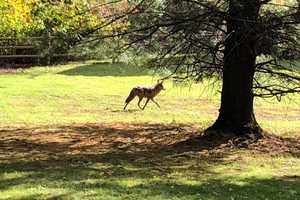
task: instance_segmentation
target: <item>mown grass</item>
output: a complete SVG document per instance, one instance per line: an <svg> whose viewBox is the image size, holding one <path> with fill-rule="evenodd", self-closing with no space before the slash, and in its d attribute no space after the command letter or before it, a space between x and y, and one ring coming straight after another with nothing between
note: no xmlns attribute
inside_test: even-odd
<svg viewBox="0 0 300 200"><path fill-rule="evenodd" d="M88 63L54 67L48 68L36 68L17 73L13 75L3 75L0 77L1 81L1 97L3 106L0 118L3 125L18 124L57 124L74 123L97 122L170 122L174 121L183 122L199 122L200 118L212 120L214 116L195 116L199 112L194 112L195 108L202 112L200 107L206 107L206 101L216 102L213 93L207 95L211 95L211 99L203 98L197 98L207 89L202 86L194 85L190 88L174 87L172 83L165 83L168 90L159 96L158 100L164 109L158 110L153 103L147 107L147 112L137 112L136 101L130 105L128 112L123 112L124 101L133 86L145 84L151 85L155 83L157 78L151 76L152 72L141 69L123 66L102 64L94 65ZM179 96L182 101L178 101L177 95Z"/></svg>
<svg viewBox="0 0 300 200"><path fill-rule="evenodd" d="M300 153L296 150L300 132L300 97L296 96L291 100L280 102L261 100L256 100L255 110L259 121L265 129L275 135L284 137L284 141L292 147L281 152L278 148L268 150L230 149L220 146L200 146L195 145L183 147L179 143L199 134L212 123L217 116L219 103L218 86L207 81L202 84L184 85L177 85L171 82L166 82L166 90L157 97L161 109L150 103L144 112L137 109L136 101L129 106L127 111L123 111L124 100L133 86L140 84L154 84L157 79L153 72L142 68L120 64L95 63L91 61L86 63L76 63L51 67L38 67L0 75L0 97L1 101L0 116L0 199L152 199L199 199L224 200L241 199L278 199L295 200L300 199Z"/></svg>
<svg viewBox="0 0 300 200"><path fill-rule="evenodd" d="M2 126L7 125L19 125L52 124L107 122L138 122L169 123L173 122L184 123L204 123L203 126L209 126L217 116L219 104L218 86L214 81L184 86L175 84L171 82L167 82L165 86L168 90L161 93L157 99L164 109L159 109L153 104L148 105L146 112L140 112L136 105L136 101L129 105L129 111L123 112L124 101L133 86L146 84L149 85L156 83L157 77L152 76L153 72L135 67L122 65L101 64L93 64L90 62L56 66L47 68L43 67L38 67L18 72L14 74L5 74L0 76L0 91L1 105L0 119ZM293 126L298 129L297 123L293 124L294 119L299 120L299 112L300 98L299 95L290 100L287 100L279 103L274 100L257 100L255 108L258 120L264 125L265 124L270 128L269 122L277 128L283 127L286 128Z"/></svg>

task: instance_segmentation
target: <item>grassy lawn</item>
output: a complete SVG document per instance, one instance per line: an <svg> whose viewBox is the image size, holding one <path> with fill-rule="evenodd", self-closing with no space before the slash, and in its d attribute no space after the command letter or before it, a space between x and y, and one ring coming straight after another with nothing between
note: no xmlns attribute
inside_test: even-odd
<svg viewBox="0 0 300 200"><path fill-rule="evenodd" d="M267 138L247 148L235 148L227 143L193 140L214 122L218 114L219 102L218 85L208 81L201 84L185 85L177 85L170 81L165 83L166 90L157 97L161 109L150 103L144 111L139 111L136 100L130 104L127 111L123 111L124 101L133 85L154 84L157 79L150 70L119 64L114 65L90 61L85 63L76 63L51 67L36 67L32 69L7 72L1 72L0 81L0 199L135 199L158 200L163 199L210 200L271 199L296 200L300 198L300 96L296 95L279 103L273 100L256 99L255 110L259 122L265 130L272 134Z"/></svg>

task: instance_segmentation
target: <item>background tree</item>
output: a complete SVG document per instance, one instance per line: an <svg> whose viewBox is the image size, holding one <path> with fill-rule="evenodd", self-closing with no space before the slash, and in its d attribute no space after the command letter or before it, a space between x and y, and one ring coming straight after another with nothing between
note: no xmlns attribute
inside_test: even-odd
<svg viewBox="0 0 300 200"><path fill-rule="evenodd" d="M31 27L32 19L30 14L33 4L33 0L28 0L26 4L21 0L7 0L5 1L0 1L0 25L1 23L0 31L0 35L3 36L14 36L20 34L24 32Z"/></svg>
<svg viewBox="0 0 300 200"><path fill-rule="evenodd" d="M56 0L50 1L30 0L26 1L22 0L9 0L0 2L0 20L1 24L0 31L0 37L10 37L13 42L20 45L34 44L36 46L40 46L40 50L45 55L49 53L49 35L51 35L51 52L54 54L62 54L73 53L79 58L102 58L106 58L108 54L113 56L116 60L118 54L114 53L118 46L115 42L103 41L96 41L89 43L91 45L77 45L75 49L75 45L84 40L83 35L93 30L94 35L98 35L104 33L111 34L113 30L127 26L123 23L117 22L110 25L109 17L122 9L126 9L126 4L121 4L112 8L108 7L106 0ZM43 37L44 41L28 39L33 36ZM26 49L21 51L26 54L33 54L31 49ZM94 36L89 34L88 40L93 40ZM98 26L103 27L95 31ZM16 60L8 60L13 63ZM5 52L9 51L6 48Z"/></svg>
<svg viewBox="0 0 300 200"><path fill-rule="evenodd" d="M208 130L214 130L258 137L262 137L262 130L256 121L253 109L254 97L276 97L279 101L285 94L300 92L299 60L300 56L300 48L299 31L300 15L299 0L282 2L266 0L161 0L151 0L147 1L129 1L129 6L126 16L131 25L124 31L120 31L112 35L107 35L102 37L110 37L125 36L129 41L127 45L156 56L153 67L167 67L173 70L173 78L185 79L192 78L198 81L204 78L218 77L222 79L221 105L218 119ZM115 16L112 20L118 21L119 18Z"/></svg>

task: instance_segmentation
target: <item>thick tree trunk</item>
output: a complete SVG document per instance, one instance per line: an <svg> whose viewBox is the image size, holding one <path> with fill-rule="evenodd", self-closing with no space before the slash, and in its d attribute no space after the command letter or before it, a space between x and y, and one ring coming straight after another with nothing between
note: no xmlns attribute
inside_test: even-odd
<svg viewBox="0 0 300 200"><path fill-rule="evenodd" d="M255 33L254 29L259 13L260 6L257 0L230 0L229 16L227 20L227 26L228 36L225 42L223 77L223 82L221 98L221 106L218 118L212 127L207 130L220 130L225 132L229 132L241 135L253 134L258 137L262 137L262 130L256 121L253 109L253 102L254 98L253 93L253 82L255 70L256 53L255 52Z"/></svg>

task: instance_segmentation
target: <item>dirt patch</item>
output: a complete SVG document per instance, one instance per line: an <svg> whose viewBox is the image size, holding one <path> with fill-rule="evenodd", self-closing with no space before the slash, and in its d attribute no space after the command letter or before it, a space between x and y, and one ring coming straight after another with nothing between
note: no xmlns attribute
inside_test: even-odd
<svg viewBox="0 0 300 200"><path fill-rule="evenodd" d="M270 134L265 134L264 138L263 138L259 140L255 143L249 144L248 149L258 151L264 153L272 154L276 155L285 153L294 155L298 157L300 157L300 138L287 138L274 135Z"/></svg>
<svg viewBox="0 0 300 200"><path fill-rule="evenodd" d="M223 137L213 137L203 135L201 128L196 126L181 124L126 124L119 123L115 124L88 124L68 126L48 127L16 128L3 128L0 132L0 160L36 159L39 160L67 157L78 155L101 155L114 152L130 153L135 152L146 154L151 157L164 152L170 152L177 155L184 154L191 151L201 153L217 154L223 156L232 151L242 148L259 153L277 154L289 154L295 156L300 156L300 138L287 138L279 137L274 135L266 134L265 137L253 143L248 143L244 144L236 139L230 139Z"/></svg>
<svg viewBox="0 0 300 200"><path fill-rule="evenodd" d="M238 149L242 149L250 151L254 153L259 153L271 155L290 155L300 157L300 138L296 137L288 138L270 134L265 132L263 138L252 140L251 138L247 138L236 136L232 136L228 137L225 135L219 135L215 134L209 135L205 135L205 134L191 138L185 141L177 143L176 146L183 148L183 147L190 148L197 148L201 150L206 149L219 152L225 152L234 151Z"/></svg>
<svg viewBox="0 0 300 200"><path fill-rule="evenodd" d="M179 141L185 140L194 135L198 132L196 127L185 125L137 124L120 124L89 124L69 126L51 127L16 128L5 128L0 131L0 157L8 159L16 159L28 157L39 159L51 156L57 157L70 154L85 153L89 153L100 154L112 151L120 150L123 151L146 151L150 149L161 149L171 145Z"/></svg>

